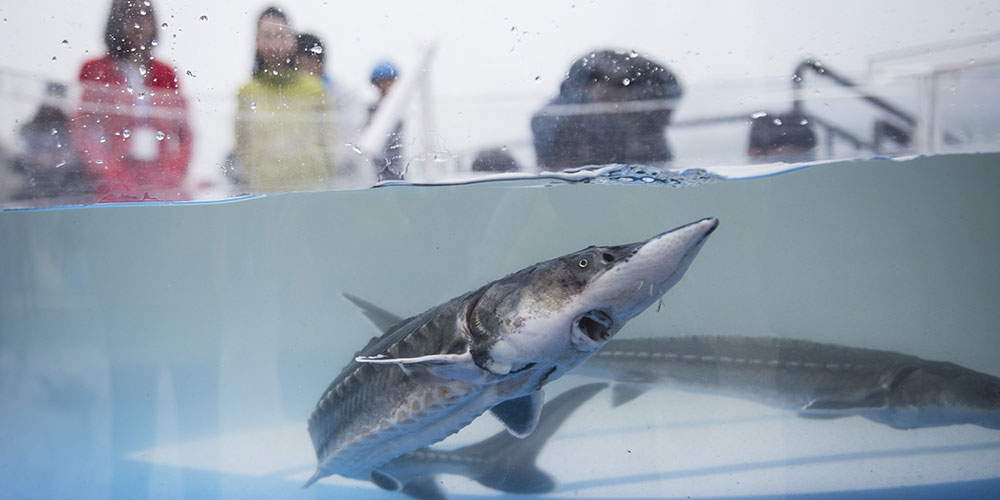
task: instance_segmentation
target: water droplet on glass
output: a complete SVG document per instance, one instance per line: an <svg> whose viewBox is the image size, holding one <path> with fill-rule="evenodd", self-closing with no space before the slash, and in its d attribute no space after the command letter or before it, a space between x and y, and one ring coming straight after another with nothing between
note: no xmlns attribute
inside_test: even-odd
<svg viewBox="0 0 1000 500"><path fill-rule="evenodd" d="M539 81L540 81L540 75L536 75L534 79L536 82Z"/></svg>
<svg viewBox="0 0 1000 500"><path fill-rule="evenodd" d="M162 141L165 137L165 136L164 132L160 131L157 131L155 135L155 136L158 141Z"/></svg>
<svg viewBox="0 0 1000 500"><path fill-rule="evenodd" d="M140 75L144 76L148 73L148 69L144 66L140 66L139 69L139 71Z"/></svg>
<svg viewBox="0 0 1000 500"><path fill-rule="evenodd" d="M138 23L134 23L133 26L134 29L141 29L141 27Z"/></svg>
<svg viewBox="0 0 1000 500"><path fill-rule="evenodd" d="M52 128L51 131L51 135L56 135L58 134L58 130L56 128Z"/></svg>
<svg viewBox="0 0 1000 500"><path fill-rule="evenodd" d="M60 168L66 165L67 162L66 161L62 161L55 165L55 168Z"/></svg>
<svg viewBox="0 0 1000 500"><path fill-rule="evenodd" d="M146 92L144 90L137 95L137 99L141 101L145 99Z"/></svg>
<svg viewBox="0 0 1000 500"><path fill-rule="evenodd" d="M54 61L58 60L57 59L56 56L52 56L51 60Z"/></svg>
<svg viewBox="0 0 1000 500"><path fill-rule="evenodd" d="M309 49L311 53L318 54L322 54L323 52L323 47L319 45L315 45Z"/></svg>
<svg viewBox="0 0 1000 500"><path fill-rule="evenodd" d="M131 134L129 129L124 129L122 132L122 136L127 139L130 135Z"/></svg>
<svg viewBox="0 0 1000 500"><path fill-rule="evenodd" d="M139 13L141 16L145 16L149 13L144 9L140 9Z"/></svg>
<svg viewBox="0 0 1000 500"><path fill-rule="evenodd" d="M808 124L809 123L808 119L807 119L804 118L800 120L799 125L804 126Z"/></svg>
<svg viewBox="0 0 1000 500"><path fill-rule="evenodd" d="M637 58L639 55L637 51L633 50L629 53L629 57L632 58Z"/></svg>
<svg viewBox="0 0 1000 500"><path fill-rule="evenodd" d="M190 77L195 78L196 76L191 70L187 70L186 73L186 75Z"/></svg>
<svg viewBox="0 0 1000 500"><path fill-rule="evenodd" d="M765 111L756 111L749 116L753 119L755 119L760 118L768 115Z"/></svg>
<svg viewBox="0 0 1000 500"><path fill-rule="evenodd" d="M972 65L976 64L976 59L972 58L971 57L968 61L969 66L970 65Z"/></svg>
<svg viewBox="0 0 1000 500"><path fill-rule="evenodd" d="M255 102L253 100L250 104L250 108L253 112L254 111L257 109L257 106Z"/></svg>
<svg viewBox="0 0 1000 500"><path fill-rule="evenodd" d="M627 77L622 80L622 84L625 86L629 86L631 82L631 79Z"/></svg>
<svg viewBox="0 0 1000 500"><path fill-rule="evenodd" d="M105 143L106 141L106 140L105 136L101 136L99 139L100 144L101 143Z"/></svg>
<svg viewBox="0 0 1000 500"><path fill-rule="evenodd" d="M775 124L773 125L781 126L783 122L782 121L781 119L777 118L776 118L771 121Z"/></svg>
<svg viewBox="0 0 1000 500"><path fill-rule="evenodd" d="M69 41L65 39L61 42L62 47L63 46L69 46Z"/></svg>
<svg viewBox="0 0 1000 500"><path fill-rule="evenodd" d="M165 29L168 28L168 23L165 22L161 24L161 28Z"/></svg>
<svg viewBox="0 0 1000 500"><path fill-rule="evenodd" d="M207 15L203 15L198 19L202 22L206 22L208 21L208 17Z"/></svg>
<svg viewBox="0 0 1000 500"><path fill-rule="evenodd" d="M501 150L502 151L507 151L507 149L508 149L506 145L502 145Z"/></svg>
<svg viewBox="0 0 1000 500"><path fill-rule="evenodd" d="M126 90L129 94L133 94L134 93L134 89L130 86L128 86L127 85Z"/></svg>

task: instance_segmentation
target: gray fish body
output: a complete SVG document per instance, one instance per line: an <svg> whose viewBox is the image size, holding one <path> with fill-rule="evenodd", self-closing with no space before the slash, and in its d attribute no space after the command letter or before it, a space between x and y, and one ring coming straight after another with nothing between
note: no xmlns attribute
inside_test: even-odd
<svg viewBox="0 0 1000 500"><path fill-rule="evenodd" d="M610 339L626 322L652 304L680 279L707 237L718 225L717 219L704 219L637 243L608 247L592 247L534 265L398 323L361 350L324 392L309 420L309 430L319 462L316 473L305 485L331 474L380 481L371 474L394 458L444 439L489 409L517 437L529 435L537 424L543 401L541 387L585 361Z"/></svg>
<svg viewBox="0 0 1000 500"><path fill-rule="evenodd" d="M376 472L382 479L381 486L404 493L419 499L446 498L436 486L435 476L442 474L459 475L476 481L488 487L504 492L524 494L538 494L554 491L557 481L535 465L535 460L548 441L562 425L580 406L607 386L604 382L573 387L545 404L536 429L529 437L517 438L504 431L482 441L453 450L442 450L426 448L407 453L394 459Z"/></svg>
<svg viewBox="0 0 1000 500"><path fill-rule="evenodd" d="M803 416L820 418L859 415L890 426L903 429L969 423L995 429L1000 427L1000 379L950 363L931 361L894 352L857 348L792 339L713 336L614 339L575 373L635 384L661 384L669 387L737 397L797 411Z"/></svg>

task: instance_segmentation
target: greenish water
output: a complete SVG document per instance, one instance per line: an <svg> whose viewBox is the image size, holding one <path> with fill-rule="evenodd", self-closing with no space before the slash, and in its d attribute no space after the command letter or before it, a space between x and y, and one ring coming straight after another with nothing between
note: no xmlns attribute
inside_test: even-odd
<svg viewBox="0 0 1000 500"><path fill-rule="evenodd" d="M681 282L655 306L627 325L620 337L714 334L788 337L904 352L1000 376L1000 154L931 157L905 161L870 160L830 164L758 179L715 182L689 188L567 184L490 183L440 187L391 187L360 191L286 194L214 204L111 206L0 213L0 466L8 498L107 497L224 498L404 497L350 481L300 490L298 478L315 464L303 425L322 391L356 350L377 332L341 294L354 293L401 315L411 315L528 265L590 245L633 242L702 217L717 216L722 223ZM972 452L948 451L941 476L913 486L998 479L998 431L976 429L962 435ZM693 478L692 494L674 483L665 494L660 476L622 490L622 498L808 493L791 480L763 489L714 490L696 482L719 481L708 473ZM300 424L302 442L289 443L289 451L254 448L237 456L260 454L255 473L226 462L231 446L223 437ZM870 484L857 476L829 482L830 472L814 465L810 472L828 479L814 491L865 490ZM723 463L752 460L723 442L699 442ZM933 431L869 430L899 437L892 450L934 437ZM557 491L551 497L610 495L563 478L582 489ZM616 441L608 438L582 451L614 457ZM777 417L786 452L796 417ZM719 412L705 411L706 427L728 432ZM887 467L914 467L905 454L883 459ZM878 478L870 488L906 486ZM653 422L649 440L668 440ZM693 452L671 440L671 454ZM794 461L791 451L773 470ZM642 462L656 469L656 453ZM202 443L195 452L181 444Z"/></svg>

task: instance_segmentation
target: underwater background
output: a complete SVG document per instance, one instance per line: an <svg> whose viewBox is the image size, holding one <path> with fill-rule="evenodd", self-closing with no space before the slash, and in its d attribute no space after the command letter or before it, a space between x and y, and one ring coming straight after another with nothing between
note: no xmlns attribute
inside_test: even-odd
<svg viewBox="0 0 1000 500"><path fill-rule="evenodd" d="M859 160L823 164L759 178L711 181L683 187L580 183L541 179L448 186L390 186L366 190L278 194L214 202L123 204L0 213L0 477L2 498L405 498L367 483L333 477L301 490L316 464L305 422L329 382L377 330L342 293L357 295L403 317L410 316L533 263L586 247L633 242L707 216L719 217L720 226L681 282L656 305L629 323L616 338L710 335L773 336L900 352L1000 376L1000 231L1000 154L961 154L897 160ZM898 430L858 417L812 420L750 401L671 389L665 385L617 409L603 392L572 414L538 457L538 466L561 482L546 498L895 497L989 497L1000 484L1000 433L972 425ZM499 498L505 495L454 475L440 477L451 498ZM480 440L501 428L486 416L439 446L446 449ZM569 375L546 389L548 396L594 379Z"/></svg>

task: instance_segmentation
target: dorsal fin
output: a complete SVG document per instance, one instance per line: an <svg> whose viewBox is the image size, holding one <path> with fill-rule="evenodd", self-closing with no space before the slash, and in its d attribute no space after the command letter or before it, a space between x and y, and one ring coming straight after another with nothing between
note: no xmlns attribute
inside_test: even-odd
<svg viewBox="0 0 1000 500"><path fill-rule="evenodd" d="M346 292L341 294L348 300L361 309L362 313L374 324L379 331L386 332L404 319L366 300Z"/></svg>

